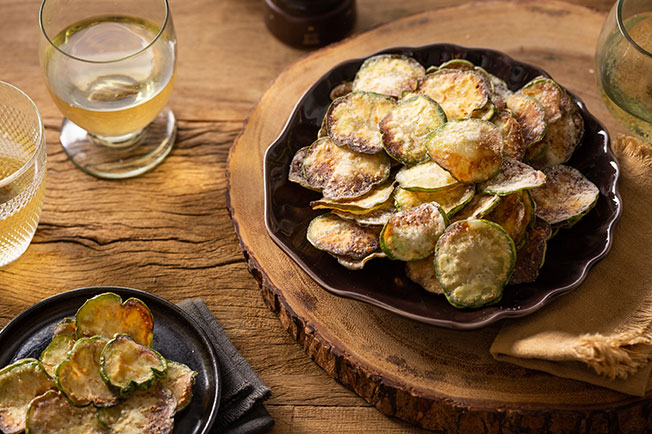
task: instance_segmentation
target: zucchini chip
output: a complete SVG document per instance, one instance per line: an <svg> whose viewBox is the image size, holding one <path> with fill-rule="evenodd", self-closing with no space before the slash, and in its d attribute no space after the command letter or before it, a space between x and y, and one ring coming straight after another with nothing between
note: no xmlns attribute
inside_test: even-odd
<svg viewBox="0 0 652 434"><path fill-rule="evenodd" d="M516 94L506 98L507 108L511 111L514 117L520 125L524 139L526 149L531 148L535 144L542 140L546 131L545 112L543 106L536 100L526 95ZM532 152L530 152L530 158L533 158Z"/></svg>
<svg viewBox="0 0 652 434"><path fill-rule="evenodd" d="M389 178L391 165L389 157L383 152L375 155L362 154L352 151L345 147L338 147L330 138L322 138L313 143L304 159L303 168L305 179L312 188L321 190L324 197L333 200L348 199L362 196L368 192L376 185L381 183Z"/></svg>
<svg viewBox="0 0 652 434"><path fill-rule="evenodd" d="M364 226L382 226L387 223L390 217L397 212L393 200L390 199L384 204L381 207L373 209L363 213L357 213L337 210L333 210L333 214L334 214L344 219L354 220L357 224Z"/></svg>
<svg viewBox="0 0 652 434"><path fill-rule="evenodd" d="M396 208L401 211L411 209L425 203L436 202L447 215L449 217L464 207L473 197L475 193L475 189L473 185L465 184L460 184L459 186L449 189L436 192L413 192L401 188L397 188L394 195L394 199Z"/></svg>
<svg viewBox="0 0 652 434"><path fill-rule="evenodd" d="M434 263L437 277L448 301L454 306L460 308L476 308L495 303L501 299L504 285L508 282L513 270L516 256L515 246L512 240L502 227L492 222L478 219L470 219L452 223L440 237L436 247Z"/></svg>
<svg viewBox="0 0 652 434"><path fill-rule="evenodd" d="M76 340L69 335L59 335L53 339L45 350L40 355L39 360L48 375L52 378L55 376L55 371L58 364L65 360L72 349Z"/></svg>
<svg viewBox="0 0 652 434"><path fill-rule="evenodd" d="M350 220L343 219L331 213L327 213L319 216L312 220L307 229L307 239L314 246L319 249L338 256L345 256L355 259L361 259L373 253L379 249L379 242L378 238L381 230L379 227L363 227Z"/></svg>
<svg viewBox="0 0 652 434"><path fill-rule="evenodd" d="M115 406L98 410L98 419L103 426L109 429L111 433L130 434L168 434L172 432L173 426L173 418L177 403L172 393L160 384L156 385L146 391L137 391L128 399Z"/></svg>
<svg viewBox="0 0 652 434"><path fill-rule="evenodd" d="M116 334L127 334L139 343L144 345L151 346L153 338L153 316L147 305L137 298L130 298L123 302L119 295L112 293L103 293L87 300L79 309L75 315L77 338L85 337L100 336L110 339Z"/></svg>
<svg viewBox="0 0 652 434"><path fill-rule="evenodd" d="M30 400L56 387L47 374L38 360L29 358L19 360L12 364L7 366L0 370L0 431L6 434L20 433L25 429L26 413Z"/></svg>
<svg viewBox="0 0 652 434"><path fill-rule="evenodd" d="M528 230L535 217L534 205L532 199L527 191L521 191L505 196L503 196L498 204L485 218L498 224L508 233L517 247L521 245L525 238Z"/></svg>
<svg viewBox="0 0 652 434"><path fill-rule="evenodd" d="M65 360L58 365L55 372L55 381L58 388L73 405L82 407L92 403L97 407L111 406L117 404L120 398L111 391L100 375L100 356L104 347L109 340L98 335L90 338L80 338L75 344Z"/></svg>
<svg viewBox="0 0 652 434"><path fill-rule="evenodd" d="M413 261L426 257L434 252L437 240L447 226L448 222L446 215L435 202L430 202L406 211L402 211L392 216L384 227L380 235L380 247L391 260Z"/></svg>
<svg viewBox="0 0 652 434"><path fill-rule="evenodd" d="M343 82L336 86L332 89L329 95L331 101L346 95L353 91L352 87L353 83L349 81Z"/></svg>
<svg viewBox="0 0 652 434"><path fill-rule="evenodd" d="M529 231L525 242L521 248L517 251L517 256L514 271L508 284L515 284L532 282L538 277L539 271L544 263L547 245L547 241L551 238L552 232L550 225L542 219L537 217L533 225Z"/></svg>
<svg viewBox="0 0 652 434"><path fill-rule="evenodd" d="M437 279L434 264L434 255L429 255L428 257L415 261L406 262L405 267L405 271L408 278L422 287L427 291L436 294L443 294L443 291Z"/></svg>
<svg viewBox="0 0 652 434"><path fill-rule="evenodd" d="M75 317L68 317L65 318L55 325L53 334L53 338L63 335L67 335L76 338Z"/></svg>
<svg viewBox="0 0 652 434"><path fill-rule="evenodd" d="M493 194L504 196L519 191L539 187L545 183L546 178L542 171L537 170L526 164L516 160L507 158L503 160L500 173L489 180L479 184L478 188L482 193Z"/></svg>
<svg viewBox="0 0 652 434"><path fill-rule="evenodd" d="M385 258L386 256L384 252L379 251L371 254L361 259L357 259L346 256L331 255L337 259L339 264L350 270L354 270L354 271L363 269L364 265L370 260L376 258Z"/></svg>
<svg viewBox="0 0 652 434"><path fill-rule="evenodd" d="M292 182L297 183L305 188L312 189L312 188L308 183L305 177L303 170L303 162L309 150L309 145L298 150L295 154L291 162L289 171L288 176L288 180Z"/></svg>
<svg viewBox="0 0 652 434"><path fill-rule="evenodd" d="M383 145L387 153L395 159L405 164L416 164L429 159L424 143L425 137L431 132L446 122L446 115L440 106L426 95L419 95L402 101L379 123L383 141Z"/></svg>
<svg viewBox="0 0 652 434"><path fill-rule="evenodd" d="M353 92L332 102L326 114L326 128L329 136L337 146L346 146L353 151L368 154L375 154L383 150L383 140L378 124L398 103L391 97L377 93L363 92Z"/></svg>
<svg viewBox="0 0 652 434"><path fill-rule="evenodd" d="M525 155L526 149L525 140L519 123L510 112L502 111L495 114L491 121L493 123L499 128L503 138L503 145L502 152L503 158L510 158L521 161Z"/></svg>
<svg viewBox="0 0 652 434"><path fill-rule="evenodd" d="M491 90L482 74L474 70L440 69L426 76L420 81L417 91L430 97L440 105L444 111L448 120L462 119L469 118L475 110L482 109L488 103Z"/></svg>
<svg viewBox="0 0 652 434"><path fill-rule="evenodd" d="M600 193L598 188L575 168L568 166L558 165L542 170L546 177L546 182L542 187L532 190L532 197L536 205L536 215L552 225L560 224L566 227L570 227L582 218L585 214L589 212L597 202Z"/></svg>
<svg viewBox="0 0 652 434"><path fill-rule="evenodd" d="M498 195L488 194L477 194L454 216L453 220L456 221L472 218L477 219L483 218L496 208L500 202L500 198Z"/></svg>
<svg viewBox="0 0 652 434"><path fill-rule="evenodd" d="M453 187L460 184L447 170L443 169L440 165L433 161L429 161L417 165L400 169L396 175L396 180L402 189L413 191L435 192Z"/></svg>
<svg viewBox="0 0 652 434"><path fill-rule="evenodd" d="M159 381L161 385L171 391L176 401L177 405L174 412L176 413L184 409L191 402L193 394L193 388L197 374L197 373L184 364L167 360L167 376Z"/></svg>
<svg viewBox="0 0 652 434"><path fill-rule="evenodd" d="M532 97L542 104L545 112L545 121L548 123L553 122L561 118L566 110L571 107L572 101L566 92L555 82L551 79L543 77L537 77L525 85L519 93Z"/></svg>
<svg viewBox="0 0 652 434"><path fill-rule="evenodd" d="M373 188L372 190L359 198L334 200L323 198L316 201L312 201L310 204L313 209L331 209L355 213L365 213L382 206L391 196L394 190L395 186L393 182L387 182Z"/></svg>
<svg viewBox="0 0 652 434"><path fill-rule="evenodd" d="M497 108L492 102L488 102L484 108L472 111L471 119L472 118L484 120L491 120L496 112Z"/></svg>
<svg viewBox="0 0 652 434"><path fill-rule="evenodd" d="M84 407L75 407L68 402L64 395L56 391L51 390L37 397L31 401L27 409L26 420L26 432L30 434L108 434L107 430L99 424L96 408L92 406Z"/></svg>
<svg viewBox="0 0 652 434"><path fill-rule="evenodd" d="M419 79L425 75L425 70L423 66L413 58L397 54L385 54L371 57L365 60L356 74L352 87L352 91L360 91L373 92L400 98L403 92L416 89Z"/></svg>
<svg viewBox="0 0 652 434"><path fill-rule="evenodd" d="M565 163L570 159L575 149L580 143L584 133L584 122L582 117L578 110L575 110L570 113L564 113L561 118L548 124L545 136L543 140L545 144L545 149L542 155L531 161L532 165L538 168L543 168Z"/></svg>
<svg viewBox="0 0 652 434"><path fill-rule="evenodd" d="M99 371L103 380L122 397L128 397L135 389L146 390L153 386L158 379L166 377L167 367L166 360L155 350L137 343L130 337L126 335L117 335L107 343L101 353Z"/></svg>
<svg viewBox="0 0 652 434"><path fill-rule="evenodd" d="M489 74L489 77L492 83L493 87L493 92L491 96L491 100L496 106L499 111L503 111L507 108L506 101L513 93L509 88L506 82L492 74Z"/></svg>
<svg viewBox="0 0 652 434"><path fill-rule="evenodd" d="M426 141L426 146L431 159L450 172L455 179L465 183L482 182L496 175L500 171L502 159L501 155L503 143L501 133L495 125L487 121L472 119L467 119L448 122L429 135Z"/></svg>

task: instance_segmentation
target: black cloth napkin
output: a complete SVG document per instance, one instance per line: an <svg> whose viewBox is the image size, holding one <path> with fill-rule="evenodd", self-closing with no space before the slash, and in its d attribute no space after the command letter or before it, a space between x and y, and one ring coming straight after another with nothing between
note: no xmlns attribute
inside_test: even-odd
<svg viewBox="0 0 652 434"><path fill-rule="evenodd" d="M215 434L253 434L262 432L268 429L275 423L262 403L272 394L270 388L266 386L231 342L220 325L205 304L201 299L186 299L177 304L198 323L207 335L215 350L220 367L221 381L221 395L218 416L212 431Z"/></svg>

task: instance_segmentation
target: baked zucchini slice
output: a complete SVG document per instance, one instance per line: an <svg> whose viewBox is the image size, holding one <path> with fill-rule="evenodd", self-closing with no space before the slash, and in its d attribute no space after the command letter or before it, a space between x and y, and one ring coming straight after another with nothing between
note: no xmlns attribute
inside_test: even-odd
<svg viewBox="0 0 652 434"><path fill-rule="evenodd" d="M507 232L514 242L515 246L519 247L525 239L528 230L535 217L534 205L528 191L519 191L506 196L502 196L498 205L484 218L500 225Z"/></svg>
<svg viewBox="0 0 652 434"><path fill-rule="evenodd" d="M140 300L136 298L130 298L123 302L119 295L112 293L103 293L87 300L78 310L75 316L76 322L76 332L78 338L100 336L110 339L116 334L127 334L139 343L144 345L151 346L153 338L153 329L154 323L153 316L149 308Z"/></svg>
<svg viewBox="0 0 652 434"><path fill-rule="evenodd" d="M159 381L161 385L171 391L176 401L177 405L175 409L175 414L188 406L192 399L195 380L197 373L184 364L178 362L167 360L167 376Z"/></svg>
<svg viewBox="0 0 652 434"><path fill-rule="evenodd" d="M472 118L484 120L491 120L496 112L497 109L495 105L490 101L481 109L474 110L471 115L471 119Z"/></svg>
<svg viewBox="0 0 652 434"><path fill-rule="evenodd" d="M69 335L60 335L55 337L41 354L39 360L48 375L52 378L55 376L55 371L58 364L65 360L72 349L77 339Z"/></svg>
<svg viewBox="0 0 652 434"><path fill-rule="evenodd" d="M526 149L525 140L519 123L509 111L502 111L495 114L491 121L493 123L497 126L503 138L503 145L502 152L503 158L510 158L521 161L525 155Z"/></svg>
<svg viewBox="0 0 652 434"><path fill-rule="evenodd" d="M533 282L538 277L539 271L544 263L547 245L547 241L551 238L552 232L550 225L542 219L537 217L529 232L524 244L518 249L514 271L508 284L515 284Z"/></svg>
<svg viewBox="0 0 652 434"><path fill-rule="evenodd" d="M488 74L493 86L493 92L491 96L491 100L496 106L499 111L504 111L507 107L506 101L513 93L509 88L506 82L492 74Z"/></svg>
<svg viewBox="0 0 652 434"><path fill-rule="evenodd" d="M497 174L501 167L503 142L501 133L495 125L487 121L472 119L467 119L448 122L429 135L426 140L426 147L432 160L451 173L454 178L465 183L481 182L491 178Z"/></svg>
<svg viewBox="0 0 652 434"><path fill-rule="evenodd" d="M314 218L309 225L307 231L307 239L316 248L338 256L345 256L355 259L361 259L375 252L379 249L379 236L381 228L377 227L363 227L350 220L343 219L331 213L327 213Z"/></svg>
<svg viewBox="0 0 652 434"><path fill-rule="evenodd" d="M67 335L76 338L75 317L68 317L65 318L55 325L53 334L53 338L63 335Z"/></svg>
<svg viewBox="0 0 652 434"><path fill-rule="evenodd" d="M425 203L436 202L447 215L449 218L454 214L465 206L473 197L475 193L475 186L468 184L461 184L453 188L435 192L415 192L406 190L399 187L395 190L394 196L395 206L399 211L408 210Z"/></svg>
<svg viewBox="0 0 652 434"><path fill-rule="evenodd" d="M397 104L393 98L388 96L369 92L352 92L332 102L326 114L326 126L329 137L339 146L346 146L353 151L368 154L375 154L383 150L383 140L378 124Z"/></svg>
<svg viewBox="0 0 652 434"><path fill-rule="evenodd" d="M333 88L330 93L329 96L332 101L336 99L346 95L351 92L352 92L353 88L352 89L353 82L349 81L341 83Z"/></svg>
<svg viewBox="0 0 652 434"><path fill-rule="evenodd" d="M339 264L350 270L354 270L354 271L363 269L365 264L372 259L377 258L387 258L383 251L377 251L361 259L352 258L348 256L331 255L336 258Z"/></svg>
<svg viewBox="0 0 652 434"><path fill-rule="evenodd" d="M310 204L313 209L330 209L356 213L366 213L374 209L381 207L391 197L395 187L394 182L387 182L376 186L369 192L359 198L334 200L325 198L322 198L316 201L312 201Z"/></svg>
<svg viewBox="0 0 652 434"><path fill-rule="evenodd" d="M380 235L380 247L391 260L413 261L427 257L434 252L437 240L447 226L448 222L446 215L435 202L430 202L406 211L402 211L392 216L384 227Z"/></svg>
<svg viewBox="0 0 652 434"><path fill-rule="evenodd" d="M552 225L572 226L594 207L599 197L599 189L580 172L571 166L558 165L542 170L546 177L546 183L537 189L533 189L531 193L536 206L536 215Z"/></svg>
<svg viewBox="0 0 652 434"><path fill-rule="evenodd" d="M138 344L128 335L117 335L107 343L101 353L99 371L103 380L122 397L128 397L134 389L145 390L153 386L157 380L166 376L167 368L166 359L158 352L148 347Z"/></svg>
<svg viewBox="0 0 652 434"><path fill-rule="evenodd" d="M19 360L5 367L0 370L0 431L6 434L20 433L25 429L26 413L30 401L49 390L54 389L55 385L49 377L39 361L35 359L29 358Z"/></svg>
<svg viewBox="0 0 652 434"><path fill-rule="evenodd" d="M344 219L354 220L358 225L367 226L381 226L385 225L391 216L397 212L392 199L391 199L381 206L381 207L373 209L363 213L352 212L336 210L333 210L332 213Z"/></svg>
<svg viewBox="0 0 652 434"><path fill-rule="evenodd" d="M500 196L492 194L475 194L471 200L454 216L453 221L457 221L471 218L475 219L479 219L483 218L496 208L500 202Z"/></svg>
<svg viewBox="0 0 652 434"><path fill-rule="evenodd" d="M396 180L402 189L414 191L434 192L451 188L460 184L448 171L444 169L437 163L433 161L429 161L411 167L405 166L396 173Z"/></svg>
<svg viewBox="0 0 652 434"><path fill-rule="evenodd" d="M434 254L432 254L427 257L419 260L406 262L405 267L405 271L408 278L415 283L423 287L427 291L436 294L443 294L443 291L437 279L434 264Z"/></svg>
<svg viewBox="0 0 652 434"><path fill-rule="evenodd" d="M323 196L328 199L335 200L347 199L359 197L369 192L374 186L383 182L389 178L391 166L390 159L384 152L373 155L363 154L352 151L346 147L337 146L330 138L322 138L313 143L310 147L303 163L303 172L306 180L311 187L322 191Z"/></svg>
<svg viewBox="0 0 652 434"><path fill-rule="evenodd" d="M111 434L168 434L172 432L174 422L173 418L177 404L172 392L158 384L145 391L135 391L130 398L112 407L98 409L98 419L103 426L109 429Z"/></svg>
<svg viewBox="0 0 652 434"><path fill-rule="evenodd" d="M512 112L512 114L519 124L524 138L526 150L531 147L542 140L546 131L545 111L542 105L536 100L526 95L518 94L514 94L506 99L507 108ZM531 150L529 158L536 156Z"/></svg>
<svg viewBox="0 0 652 434"><path fill-rule="evenodd" d="M418 95L408 99L400 101L399 105L380 121L379 126L382 134L384 150L391 156L404 164L416 164L429 159L424 143L425 137L431 132L447 121L445 113L439 105L429 97L425 95Z"/></svg>
<svg viewBox="0 0 652 434"><path fill-rule="evenodd" d="M92 404L98 407L111 406L117 404L119 397L111 391L100 375L100 358L102 351L109 339L101 336L96 336L89 338L79 338L65 360L58 365L55 371L55 381L58 388L73 405L82 407Z"/></svg>
<svg viewBox="0 0 652 434"><path fill-rule="evenodd" d="M503 160L500 173L488 180L478 185L478 190L484 193L504 196L526 189L530 189L540 187L545 183L546 179L545 175L540 171L535 169L528 165L517 160L508 158Z"/></svg>
<svg viewBox="0 0 652 434"><path fill-rule="evenodd" d="M295 154L291 162L288 175L288 180L298 184L305 188L313 189L308 183L305 177L303 170L303 163L309 149L309 145L298 150Z"/></svg>
<svg viewBox="0 0 652 434"><path fill-rule="evenodd" d="M545 121L548 123L553 122L561 118L566 110L571 109L572 101L564 89L551 79L543 77L537 77L525 85L519 93L532 97L541 103L545 112Z"/></svg>
<svg viewBox="0 0 652 434"><path fill-rule="evenodd" d="M462 119L469 118L475 110L483 109L489 101L491 90L482 74L474 70L440 69L427 75L420 81L417 91L428 96L439 104L444 111L448 120Z"/></svg>
<svg viewBox="0 0 652 434"><path fill-rule="evenodd" d="M76 407L70 404L63 394L57 391L51 390L33 399L28 406L26 416L26 434L108 434L108 431L100 425L97 415L97 410L94 406L80 407Z"/></svg>
<svg viewBox="0 0 652 434"><path fill-rule="evenodd" d="M437 277L448 301L454 306L460 308L477 308L498 302L502 296L504 286L509 280L515 264L516 250L512 240L502 227L492 222L479 219L469 219L452 223L439 238L435 252L434 262Z"/></svg>
<svg viewBox="0 0 652 434"><path fill-rule="evenodd" d="M373 92L400 98L403 92L416 89L419 79L425 75L425 70L423 66L414 59L403 55L395 54L384 54L370 57L364 61L357 73L353 82L352 91L358 91Z"/></svg>
<svg viewBox="0 0 652 434"><path fill-rule="evenodd" d="M564 113L561 118L553 122L548 123L545 138L544 136L545 149L542 154L535 159L531 161L532 165L538 168L543 168L565 163L570 159L574 151L581 141L584 133L584 122L582 117L578 110L575 110L570 113Z"/></svg>

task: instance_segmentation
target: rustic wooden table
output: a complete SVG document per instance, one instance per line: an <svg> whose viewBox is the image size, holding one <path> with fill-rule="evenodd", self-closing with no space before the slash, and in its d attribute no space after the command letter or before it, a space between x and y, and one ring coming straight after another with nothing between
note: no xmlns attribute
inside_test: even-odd
<svg viewBox="0 0 652 434"><path fill-rule="evenodd" d="M68 161L57 139L62 117L50 99L41 76L37 53L40 36L37 17L40 0L0 0L0 79L16 85L32 97L43 115L47 131L48 174L45 204L37 233L25 255L0 270L0 328L24 309L44 298L79 286L112 285L139 288L176 302L188 297L203 297L234 343L274 393L266 406L277 422L271 432L315 433L320 432L420 432L414 427L385 416L322 371L305 354L263 302L256 282L249 274L225 204L227 154L250 110L276 76L306 52L284 46L268 33L263 22L261 0L170 0L179 42L178 75L170 105L177 116L179 131L174 151L158 168L140 177L119 181L99 180L83 173ZM358 32L415 12L462 3L454 0L358 0ZM579 4L607 13L613 0L575 0Z"/></svg>

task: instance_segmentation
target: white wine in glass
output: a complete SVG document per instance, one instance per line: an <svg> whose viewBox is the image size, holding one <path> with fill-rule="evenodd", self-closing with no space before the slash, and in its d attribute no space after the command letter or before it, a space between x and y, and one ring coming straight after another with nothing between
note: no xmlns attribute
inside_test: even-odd
<svg viewBox="0 0 652 434"><path fill-rule="evenodd" d="M44 0L41 10L41 25L44 36L41 46L41 60L48 88L54 101L65 117L60 138L67 155L77 166L96 176L108 178L123 178L137 175L150 169L162 161L172 148L176 132L175 118L166 106L174 81L176 52L176 39L167 0L147 0L135 2L60 0Z"/></svg>

